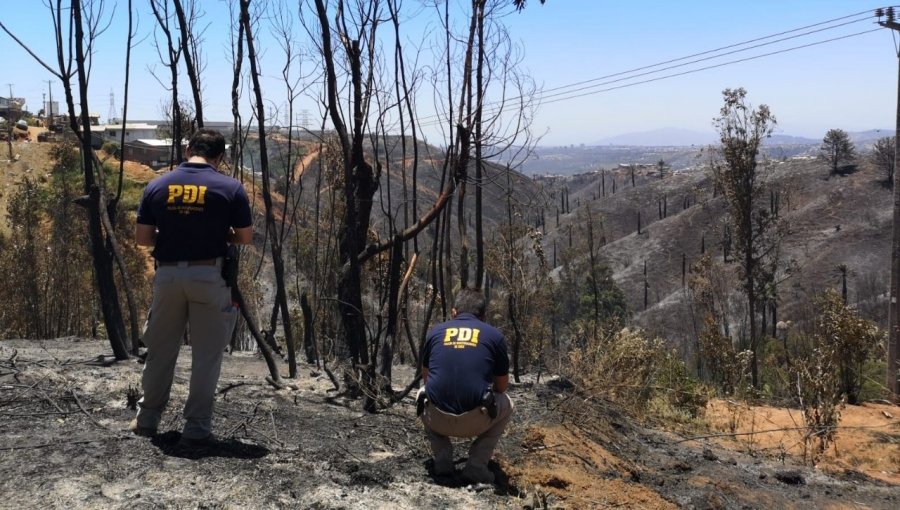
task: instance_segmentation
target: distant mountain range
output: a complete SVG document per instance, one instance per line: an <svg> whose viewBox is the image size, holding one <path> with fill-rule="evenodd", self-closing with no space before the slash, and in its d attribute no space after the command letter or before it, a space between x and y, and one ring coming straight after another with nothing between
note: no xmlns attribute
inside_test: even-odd
<svg viewBox="0 0 900 510"><path fill-rule="evenodd" d="M642 146L665 147L687 147L694 146L701 147L718 143L718 135L712 131L702 132L679 128L661 128L648 131L627 133L598 140L589 145L598 146ZM775 134L766 141L766 145L816 145L821 143L821 139L815 139L784 134ZM878 138L892 135L894 130L886 129L874 129L860 132L848 132L853 142L858 145L868 145Z"/></svg>

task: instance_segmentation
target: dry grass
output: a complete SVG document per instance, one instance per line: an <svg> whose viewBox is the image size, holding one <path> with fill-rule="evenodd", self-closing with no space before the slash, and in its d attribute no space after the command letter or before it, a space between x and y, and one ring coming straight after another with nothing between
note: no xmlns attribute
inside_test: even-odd
<svg viewBox="0 0 900 510"><path fill-rule="evenodd" d="M847 406L842 412L834 444L819 460L818 468L839 471L850 469L858 471L870 477L894 484L900 484L900 406L872 403L866 403L859 406ZM804 452L804 437L807 433L802 410L758 405L741 404L715 398L707 405L705 419L714 431L742 434L737 436L716 438L716 442L724 446L762 453L772 458L780 458L784 455L802 459Z"/></svg>

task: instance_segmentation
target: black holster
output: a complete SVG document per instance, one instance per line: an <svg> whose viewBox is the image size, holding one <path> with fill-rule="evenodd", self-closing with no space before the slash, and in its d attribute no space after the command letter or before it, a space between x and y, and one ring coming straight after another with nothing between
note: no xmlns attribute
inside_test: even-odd
<svg viewBox="0 0 900 510"><path fill-rule="evenodd" d="M496 401L494 391L488 390L484 395L482 401L482 405L487 411L487 413L492 420L497 418L498 414L498 406Z"/></svg>
<svg viewBox="0 0 900 510"><path fill-rule="evenodd" d="M423 390L419 395L416 401L416 417L421 416L424 412L425 407L427 404L427 395Z"/></svg>
<svg viewBox="0 0 900 510"><path fill-rule="evenodd" d="M238 273L238 253L236 245L228 245L223 261L221 273L227 287L235 287L237 283Z"/></svg>

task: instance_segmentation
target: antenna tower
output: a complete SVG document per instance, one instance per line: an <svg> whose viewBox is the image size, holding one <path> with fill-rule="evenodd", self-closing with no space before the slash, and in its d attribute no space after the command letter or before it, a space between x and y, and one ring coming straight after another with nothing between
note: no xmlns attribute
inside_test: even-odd
<svg viewBox="0 0 900 510"><path fill-rule="evenodd" d="M109 124L114 123L117 114L117 110L115 104L115 97L113 89L111 87L109 97L109 110L107 118L107 123Z"/></svg>
<svg viewBox="0 0 900 510"><path fill-rule="evenodd" d="M307 109L302 109L299 113L299 126L304 129L308 129L310 122L310 111Z"/></svg>

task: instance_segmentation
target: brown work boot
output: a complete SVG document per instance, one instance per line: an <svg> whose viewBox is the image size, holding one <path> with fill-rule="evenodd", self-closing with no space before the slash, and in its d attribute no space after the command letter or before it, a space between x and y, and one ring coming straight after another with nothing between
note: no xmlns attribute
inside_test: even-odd
<svg viewBox="0 0 900 510"><path fill-rule="evenodd" d="M138 424L137 417L130 422L128 429L133 433L138 436L147 437L152 437L157 435L157 429L152 427L148 427L142 426Z"/></svg>

